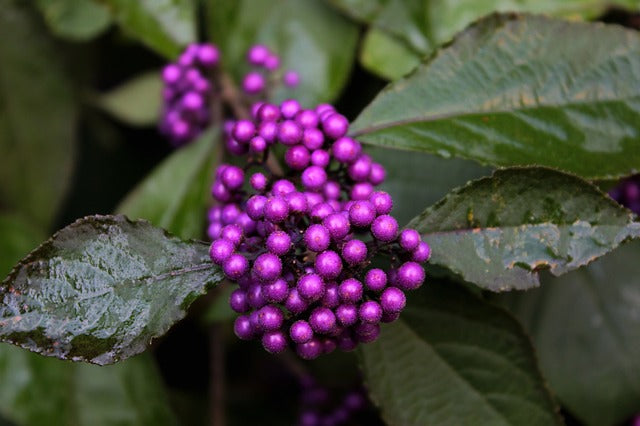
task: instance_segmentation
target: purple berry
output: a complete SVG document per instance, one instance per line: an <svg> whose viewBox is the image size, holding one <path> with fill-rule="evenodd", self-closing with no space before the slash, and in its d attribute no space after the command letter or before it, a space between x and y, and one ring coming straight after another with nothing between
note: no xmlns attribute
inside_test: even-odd
<svg viewBox="0 0 640 426"><path fill-rule="evenodd" d="M270 104L266 103L261 105L257 113L258 119L261 121L277 121L281 115L280 110L277 106Z"/></svg>
<svg viewBox="0 0 640 426"><path fill-rule="evenodd" d="M244 78L242 84L243 90L247 93L251 95L257 94L263 91L266 85L264 77L260 73L256 72L249 72Z"/></svg>
<svg viewBox="0 0 640 426"><path fill-rule="evenodd" d="M382 291L385 287L387 283L387 276L385 272L381 269L370 269L366 274L364 282L367 289L376 292Z"/></svg>
<svg viewBox="0 0 640 426"><path fill-rule="evenodd" d="M381 164L377 163L373 163L371 166L371 170L369 176L369 182L373 185L378 185L384 182L386 176L386 172L384 168Z"/></svg>
<svg viewBox="0 0 640 426"><path fill-rule="evenodd" d="M425 242L420 242L417 248L413 251L412 256L412 260L419 263L425 262L429 259L431 252L429 245Z"/></svg>
<svg viewBox="0 0 640 426"><path fill-rule="evenodd" d="M267 202L267 197L260 195L254 195L247 201L246 210L247 213L252 220L259 220L263 218L265 206Z"/></svg>
<svg viewBox="0 0 640 426"><path fill-rule="evenodd" d="M210 247L209 254L211 259L215 264L220 265L226 260L234 253L235 249L235 245L231 242L225 239L217 239L212 243Z"/></svg>
<svg viewBox="0 0 640 426"><path fill-rule="evenodd" d="M257 257L254 262L253 268L253 272L258 279L263 282L271 282L280 276L282 269L282 263L279 257L270 253L264 253Z"/></svg>
<svg viewBox="0 0 640 426"><path fill-rule="evenodd" d="M329 153L321 149L317 149L311 153L311 161L312 165L324 168L330 163L330 157Z"/></svg>
<svg viewBox="0 0 640 426"><path fill-rule="evenodd" d="M298 144L302 139L303 131L301 127L294 121L290 120L286 120L281 122L278 128L278 140L283 144L288 146L292 146Z"/></svg>
<svg viewBox="0 0 640 426"><path fill-rule="evenodd" d="M338 182L334 181L327 181L323 188L323 193L326 199L331 200L338 200L340 197L342 188Z"/></svg>
<svg viewBox="0 0 640 426"><path fill-rule="evenodd" d="M351 200L368 200L373 191L373 187L370 183L366 182L360 182L353 185L350 194Z"/></svg>
<svg viewBox="0 0 640 426"><path fill-rule="evenodd" d="M322 147L324 143L324 135L319 129L315 128L308 128L303 131L302 142L306 148L312 151L318 149Z"/></svg>
<svg viewBox="0 0 640 426"><path fill-rule="evenodd" d="M311 360L316 358L322 354L322 345L319 339L313 338L307 342L302 344L298 344L296 348L298 355L302 358L307 360Z"/></svg>
<svg viewBox="0 0 640 426"><path fill-rule="evenodd" d="M372 163L370 157L365 154L361 154L347 169L349 177L351 177L354 181L358 182L362 182L367 181L371 171L371 167Z"/></svg>
<svg viewBox="0 0 640 426"><path fill-rule="evenodd" d="M253 45L249 50L247 54L247 59L250 64L254 65L259 66L263 65L266 59L270 54L269 50L266 46L262 45Z"/></svg>
<svg viewBox="0 0 640 426"><path fill-rule="evenodd" d="M319 275L315 274L307 274L299 279L296 287L300 296L307 301L312 302L320 299L324 294L325 287L324 283L322 279Z"/></svg>
<svg viewBox="0 0 640 426"><path fill-rule="evenodd" d="M181 72L180 67L174 64L169 64L163 69L162 74L162 78L165 83L169 85L174 84L178 82L181 76Z"/></svg>
<svg viewBox="0 0 640 426"><path fill-rule="evenodd" d="M337 139L343 137L346 133L348 129L349 125L348 121L345 117L340 114L336 113L332 113L322 120L322 127L325 134L329 137L333 139Z"/></svg>
<svg viewBox="0 0 640 426"><path fill-rule="evenodd" d="M321 301L322 305L329 308L335 308L340 304L340 300L338 290L338 285L334 282L326 284L325 289L325 293Z"/></svg>
<svg viewBox="0 0 640 426"><path fill-rule="evenodd" d="M329 308L323 307L318 307L312 311L309 319L309 323L314 331L315 332L320 334L324 334L328 333L332 330L336 323L336 318L333 312Z"/></svg>
<svg viewBox="0 0 640 426"><path fill-rule="evenodd" d="M400 233L399 240L400 246L405 250L411 252L417 248L421 241L420 234L416 231L412 229L405 229Z"/></svg>
<svg viewBox="0 0 640 426"><path fill-rule="evenodd" d="M247 290L247 299L250 306L255 309L258 309L266 305L267 301L262 291L262 285L254 283L250 284Z"/></svg>
<svg viewBox="0 0 640 426"><path fill-rule="evenodd" d="M359 156L362 150L361 145L356 141L348 137L342 137L334 142L332 146L332 153L335 159L340 162L345 163L351 163L356 160Z"/></svg>
<svg viewBox="0 0 640 426"><path fill-rule="evenodd" d="M349 327L353 325L357 322L358 318L358 309L355 305L349 304L344 304L337 307L335 313L337 320L341 325L345 327Z"/></svg>
<svg viewBox="0 0 640 426"><path fill-rule="evenodd" d="M236 190L243 186L244 180L244 171L238 167L234 166L227 166L222 174L221 179L224 185L231 190Z"/></svg>
<svg viewBox="0 0 640 426"><path fill-rule="evenodd" d="M387 214L391 211L393 206L393 202L391 196L387 193L382 191L378 191L371 194L369 200L375 207L377 215L382 215Z"/></svg>
<svg viewBox="0 0 640 426"><path fill-rule="evenodd" d="M227 277L233 280L237 280L243 275L247 273L249 265L247 259L243 256L239 254L233 254L224 261L223 266L223 271Z"/></svg>
<svg viewBox="0 0 640 426"><path fill-rule="evenodd" d="M286 71L283 77L283 81L286 87L296 87L299 83L299 75L294 71Z"/></svg>
<svg viewBox="0 0 640 426"><path fill-rule="evenodd" d="M319 123L319 119L318 115L315 111L311 110L301 110L296 114L295 118L296 122L306 129L316 129Z"/></svg>
<svg viewBox="0 0 640 426"><path fill-rule="evenodd" d="M274 122L264 122L259 125L258 131L258 135L264 139L268 144L275 142L278 134L278 124Z"/></svg>
<svg viewBox="0 0 640 426"><path fill-rule="evenodd" d="M335 213L326 217L323 221L323 226L327 229L329 233L331 238L335 241L339 241L343 239L347 236L350 231L350 224L348 218L344 215L340 213Z"/></svg>
<svg viewBox="0 0 640 426"><path fill-rule="evenodd" d="M313 337L313 331L311 327L307 321L302 320L298 320L291 325L289 332L289 334L293 342L301 344L310 341Z"/></svg>
<svg viewBox="0 0 640 426"><path fill-rule="evenodd" d="M252 121L246 120L238 120L234 126L232 131L232 135L234 139L241 143L248 143L253 136L254 136L256 131L255 126Z"/></svg>
<svg viewBox="0 0 640 426"><path fill-rule="evenodd" d="M415 262L409 261L400 266L397 273L397 281L398 285L401 289L408 290L412 290L416 289L422 285L424 281L425 277L425 272L421 265Z"/></svg>
<svg viewBox="0 0 640 426"><path fill-rule="evenodd" d="M328 203L320 203L311 209L310 216L311 220L315 222L321 222L327 217L335 212L334 208Z"/></svg>
<svg viewBox="0 0 640 426"><path fill-rule="evenodd" d="M274 254L280 256L286 254L291 248L291 240L290 236L286 233L282 231L276 231L271 233L267 239L266 246L269 251Z"/></svg>
<svg viewBox="0 0 640 426"><path fill-rule="evenodd" d="M304 234L304 241L308 249L315 252L321 252L325 250L329 247L330 241L330 235L328 230L322 225L318 224L310 225L307 229Z"/></svg>
<svg viewBox="0 0 640 426"><path fill-rule="evenodd" d="M258 320L261 328L266 331L272 331L277 330L281 327L284 320L284 316L279 308L273 305L268 305L261 308L258 312Z"/></svg>
<svg viewBox="0 0 640 426"><path fill-rule="evenodd" d="M328 250L321 253L316 257L315 264L315 270L318 275L325 279L329 280L334 279L338 277L342 271L342 262L340 257L335 251Z"/></svg>
<svg viewBox="0 0 640 426"><path fill-rule="evenodd" d="M355 239L347 242L344 246L342 250L342 256L347 263L352 266L360 263L365 261L368 253L367 248L365 243L359 240Z"/></svg>
<svg viewBox="0 0 640 426"><path fill-rule="evenodd" d="M246 340L250 340L255 336L255 331L252 325L248 316L244 315L239 315L236 319L234 323L234 332L239 339Z"/></svg>
<svg viewBox="0 0 640 426"><path fill-rule="evenodd" d="M261 192L265 190L267 185L267 179L264 174L260 173L255 173L251 176L250 181L250 183L253 189L257 191Z"/></svg>
<svg viewBox="0 0 640 426"><path fill-rule="evenodd" d="M403 310L406 304L406 297L404 293L399 289L395 287L389 287L383 291L380 297L380 301L382 308L385 313L397 313Z"/></svg>
<svg viewBox="0 0 640 426"><path fill-rule="evenodd" d="M293 99L289 99L282 102L280 108L282 114L285 119L293 119L298 113L302 109L300 104L297 100Z"/></svg>
<svg viewBox="0 0 640 426"><path fill-rule="evenodd" d="M273 223L279 223L283 221L287 218L289 211L288 203L282 197L276 196L268 199L264 207L264 215L266 219Z"/></svg>
<svg viewBox="0 0 640 426"><path fill-rule="evenodd" d="M295 213L303 214L307 213L308 209L307 200L303 193L296 192L292 192L294 193L287 194L285 198L288 203L290 212Z"/></svg>
<svg viewBox="0 0 640 426"><path fill-rule="evenodd" d="M320 190L324 184L327 180L327 175L326 170L322 168L317 166L311 166L302 171L301 179L303 186L309 190L314 191Z"/></svg>
<svg viewBox="0 0 640 426"><path fill-rule="evenodd" d="M383 311L383 315L380 322L383 323L389 323L393 322L399 318L400 314L400 312L391 312Z"/></svg>
<svg viewBox="0 0 640 426"><path fill-rule="evenodd" d="M361 282L354 278L348 278L342 282L339 286L339 291L340 299L345 303L355 303L359 302L362 297L363 293L363 286Z"/></svg>
<svg viewBox="0 0 640 426"><path fill-rule="evenodd" d="M392 241L396 238L398 231L398 224L396 220L391 216L387 215L383 215L377 217L373 222L371 226L371 231L374 237L379 240L383 242L388 242Z"/></svg>
<svg viewBox="0 0 640 426"><path fill-rule="evenodd" d="M298 288L292 288L289 292L289 294L285 302L285 308L289 310L291 313L296 315L301 313L306 310L308 306L306 301L301 297L297 289Z"/></svg>
<svg viewBox="0 0 640 426"><path fill-rule="evenodd" d="M296 188L294 184L290 181L286 179L280 179L274 183L272 190L273 194L281 197L287 194L295 192Z"/></svg>
<svg viewBox="0 0 640 426"><path fill-rule="evenodd" d="M372 342L377 339L380 333L380 328L379 324L365 323L359 323L355 328L355 333L358 341L364 343L368 343Z"/></svg>
<svg viewBox="0 0 640 426"><path fill-rule="evenodd" d="M241 242L243 237L243 233L242 229L239 225L235 224L231 224L226 226L222 228L221 233L221 237L229 241L236 246Z"/></svg>
<svg viewBox="0 0 640 426"><path fill-rule="evenodd" d="M249 143L250 152L257 154L265 151L268 145L266 141L263 137L259 136L252 137Z"/></svg>
<svg viewBox="0 0 640 426"><path fill-rule="evenodd" d="M296 145L288 149L285 154L285 163L291 168L295 170L302 170L306 168L309 163L310 159L310 154L308 150L304 146L300 145Z"/></svg>
<svg viewBox="0 0 640 426"><path fill-rule="evenodd" d="M349 218L352 225L359 227L365 227L370 225L374 220L376 216L376 211L374 205L368 201L356 201L349 209Z"/></svg>
<svg viewBox="0 0 640 426"><path fill-rule="evenodd" d="M285 350L287 346L287 340L285 334L281 331L267 331L262 337L262 344L265 350L270 353L275 354L279 353Z"/></svg>
<svg viewBox="0 0 640 426"><path fill-rule="evenodd" d="M208 68L215 66L219 60L219 53L218 49L214 46L210 44L202 44L198 50L197 58L201 65Z"/></svg>
<svg viewBox="0 0 640 426"><path fill-rule="evenodd" d="M231 294L229 299L229 303L232 310L238 313L242 313L246 312L250 309L247 298L247 294L241 289L235 289Z"/></svg>
<svg viewBox="0 0 640 426"><path fill-rule="evenodd" d="M358 314L359 317L362 322L375 324L379 322L382 316L383 312L382 307L376 302L371 300L369 301L363 302L360 306Z"/></svg>

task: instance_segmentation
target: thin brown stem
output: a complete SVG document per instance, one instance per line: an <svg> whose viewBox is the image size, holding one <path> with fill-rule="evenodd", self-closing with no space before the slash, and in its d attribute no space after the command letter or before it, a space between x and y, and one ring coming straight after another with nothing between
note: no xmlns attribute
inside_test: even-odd
<svg viewBox="0 0 640 426"><path fill-rule="evenodd" d="M224 101L231 109L236 118L241 119L250 119L250 113L243 101L241 93L237 89L233 81L229 75L225 73L219 73L219 82L221 89L221 96Z"/></svg>

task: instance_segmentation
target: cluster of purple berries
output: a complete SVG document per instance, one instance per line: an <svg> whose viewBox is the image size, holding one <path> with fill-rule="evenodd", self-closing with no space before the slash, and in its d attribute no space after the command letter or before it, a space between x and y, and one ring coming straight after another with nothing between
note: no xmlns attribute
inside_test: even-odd
<svg viewBox="0 0 640 426"><path fill-rule="evenodd" d="M189 142L208 126L210 119L209 106L212 95L211 76L212 72L219 62L219 51L214 45L207 43L189 45L176 61L165 66L162 72L164 87L162 93L164 104L160 126L160 130L173 144L178 146Z"/></svg>
<svg viewBox="0 0 640 426"><path fill-rule="evenodd" d="M362 390L353 390L345 394L337 404L335 400L332 400L329 390L325 387L318 385L313 378L308 377L301 381L301 410L297 424L299 426L337 426L346 424L359 412L367 407L367 400Z"/></svg>
<svg viewBox="0 0 640 426"><path fill-rule="evenodd" d="M640 175L636 175L622 181L617 187L610 191L610 196L618 202L631 210L635 213L640 215Z"/></svg>
<svg viewBox="0 0 640 426"><path fill-rule="evenodd" d="M244 92L249 95L262 95L269 86L269 76L280 68L280 58L263 45L254 45L249 49L246 60L253 69L245 75L242 82L242 87ZM285 86L290 87L296 87L299 83L299 75L294 71L287 71L282 75L282 80ZM277 77L279 75L273 74Z"/></svg>
<svg viewBox="0 0 640 426"><path fill-rule="evenodd" d="M241 314L235 321L234 331L242 339L260 338L265 349L272 353L281 352L291 344L303 359L312 359L338 348L346 351L354 349L358 343L372 342L379 336L381 322L395 321L406 304L405 291L419 288L426 277L421 264L429 258L430 250L417 231L409 229L400 231L397 221L390 214L393 204L389 193L374 190L385 178L385 169L363 152L360 143L347 136L349 122L331 106L324 104L312 109L303 109L296 100L286 100L279 107L265 102L253 108L254 120L239 120L230 128L227 146L233 154L253 153L245 168L224 164L217 169L212 195L219 204L209 211L210 256L213 262L221 266L227 277L239 285L230 298L231 309ZM276 175L264 161L270 149L277 146L285 147L284 160L290 170L285 177ZM251 166L260 167L260 171L249 173ZM372 267L374 257L379 264Z"/></svg>

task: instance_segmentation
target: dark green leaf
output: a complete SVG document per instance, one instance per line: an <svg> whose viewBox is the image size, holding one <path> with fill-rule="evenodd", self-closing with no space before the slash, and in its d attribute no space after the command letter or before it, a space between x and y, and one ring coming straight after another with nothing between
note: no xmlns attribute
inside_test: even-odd
<svg viewBox="0 0 640 426"><path fill-rule="evenodd" d="M548 169L532 167L497 170L492 176L475 181L454 191L408 224L424 234L433 251L431 262L448 268L466 280L489 290L498 291L534 287L538 285L538 269L548 269L556 276L584 265L614 249L625 240L640 236L640 223L633 221L633 215L594 186L576 177Z"/></svg>
<svg viewBox="0 0 640 426"><path fill-rule="evenodd" d="M285 0L274 2L259 0L209 0L210 29L215 43L219 45L225 54L224 65L232 70L237 80L248 70L243 64L247 48L258 42L265 44L280 56L283 70L293 69L300 74L301 81L298 87L292 90L281 87L272 96L277 101L293 97L309 107L321 102L331 101L338 95L346 82L354 59L357 37L357 27L320 1L314 0Z"/></svg>
<svg viewBox="0 0 640 426"><path fill-rule="evenodd" d="M160 76L160 71L155 71L140 75L116 88L106 93L99 96L96 100L96 104L120 120L132 125L139 126L151 126L156 125L158 120L162 103L161 93L162 87L162 82Z"/></svg>
<svg viewBox="0 0 640 426"><path fill-rule="evenodd" d="M458 156L493 165L523 165L536 164L561 168L589 178L600 178L622 176L640 168L640 152L637 148L640 132L640 33L611 25L579 23L526 15L493 15L472 26L408 77L391 84L365 109L352 126L352 134L364 142L401 149L431 152L447 157Z"/></svg>
<svg viewBox="0 0 640 426"><path fill-rule="evenodd" d="M384 419L391 425L418 425L422 426L451 424L524 425L546 425L559 424L560 420L537 367L531 344L518 323L507 313L485 302L452 283L428 282L424 288L410 296L408 305L397 322L383 326L379 340L371 344L363 345L361 351L366 383L373 400L381 409Z"/></svg>
<svg viewBox="0 0 640 426"><path fill-rule="evenodd" d="M72 87L67 74L63 69L57 49L29 10L27 2L0 0L0 87L0 203L28 216L40 227L45 228L50 225L67 189L73 166L76 110Z"/></svg>
<svg viewBox="0 0 640 426"><path fill-rule="evenodd" d="M67 362L44 357L6 344L0 344L0 412L8 418L22 426L74 425L81 426L105 426L118 424L141 425L176 425L177 421L170 409L161 378L150 355L141 355L112 366L101 367Z"/></svg>
<svg viewBox="0 0 640 426"><path fill-rule="evenodd" d="M105 30L109 25L111 21L111 17L108 9L103 5L93 0L37 0L36 4L44 16L47 24L53 33L59 36L73 40L83 41L93 38Z"/></svg>
<svg viewBox="0 0 640 426"><path fill-rule="evenodd" d="M420 62L420 58L402 42L382 31L372 27L366 34L363 40L360 55L360 61L365 68L372 72L390 80L395 80L407 74L417 66Z"/></svg>
<svg viewBox="0 0 640 426"><path fill-rule="evenodd" d="M211 198L208 189L211 183L214 166L214 153L216 145L217 129L213 128L204 133L190 145L177 151L154 169L150 175L129 194L118 208L117 212L132 218L139 218L148 220L155 225L166 229L183 238L199 238L203 235L206 207Z"/></svg>
<svg viewBox="0 0 640 426"><path fill-rule="evenodd" d="M386 178L380 189L386 191L393 196L394 205L392 214L400 224L405 224L421 212L424 206L432 205L457 186L463 185L470 180L490 174L492 170L467 160L457 159L445 160L435 156L424 153L408 152L375 147L369 147L366 152L371 155L375 161L379 162L385 166L387 173Z"/></svg>
<svg viewBox="0 0 640 426"><path fill-rule="evenodd" d="M182 47L196 39L195 18L195 3L191 0L149 0L141 1L119 0L102 0L110 9L114 17L126 32L132 36L156 51L170 58L176 57Z"/></svg>
<svg viewBox="0 0 640 426"><path fill-rule="evenodd" d="M185 242L144 221L132 222L122 216L90 216L75 222L57 233L20 262L0 287L0 340L15 344L43 355L103 365L113 363L141 352L157 337L165 333L172 324L184 317L186 308L200 295L221 281L222 273L211 264L208 255L208 247L205 243Z"/></svg>
<svg viewBox="0 0 640 426"><path fill-rule="evenodd" d="M29 253L38 242L42 241L45 237L42 232L27 222L23 217L16 215L0 213L0 279L4 279L11 269L18 261Z"/></svg>
<svg viewBox="0 0 640 426"><path fill-rule="evenodd" d="M590 265L559 278L545 277L542 288L522 293L512 293L500 297L517 315L534 340L540 360L541 367L551 386L571 413L591 425L621 424L626 419L640 411L640 287L637 280L640 275L640 243L635 242L626 245Z"/></svg>

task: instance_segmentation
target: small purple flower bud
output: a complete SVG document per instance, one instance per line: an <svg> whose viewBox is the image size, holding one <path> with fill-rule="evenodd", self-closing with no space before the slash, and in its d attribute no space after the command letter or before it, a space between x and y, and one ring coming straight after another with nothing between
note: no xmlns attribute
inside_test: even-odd
<svg viewBox="0 0 640 426"><path fill-rule="evenodd" d="M250 308L247 300L247 296L245 292L240 289L235 289L231 294L229 299L229 303L232 310L238 313L243 313L247 312Z"/></svg>
<svg viewBox="0 0 640 426"><path fill-rule="evenodd" d="M309 323L314 331L315 332L321 334L325 334L330 332L336 323L336 318L333 312L329 308L323 307L318 307L313 310L311 314L309 319Z"/></svg>
<svg viewBox="0 0 640 426"><path fill-rule="evenodd" d="M370 270L366 273L364 282L367 289L375 292L379 292L383 290L387 283L387 276L385 272L381 269L374 268Z"/></svg>
<svg viewBox="0 0 640 426"><path fill-rule="evenodd" d="M347 137L342 137L334 142L332 146L332 153L335 159L340 162L345 163L352 163L358 158L361 153L362 149L360 143L351 138Z"/></svg>
<svg viewBox="0 0 640 426"><path fill-rule="evenodd" d="M405 251L411 252L415 250L418 246L421 241L420 234L416 231L412 229L405 229L400 233L399 240L400 245Z"/></svg>
<svg viewBox="0 0 640 426"><path fill-rule="evenodd" d="M247 73L243 80L242 85L243 89L247 94L254 95L262 92L265 88L266 83L264 77L260 73L256 72Z"/></svg>
<svg viewBox="0 0 640 426"><path fill-rule="evenodd" d="M375 324L379 323L382 317L383 311L381 307L377 302L371 300L361 303L359 310L359 317L362 322Z"/></svg>
<svg viewBox="0 0 640 426"><path fill-rule="evenodd" d="M267 186L267 179L264 174L260 173L254 173L251 177L250 179L250 183L253 189L257 191L261 192L265 190Z"/></svg>
<svg viewBox="0 0 640 426"><path fill-rule="evenodd" d="M236 318L234 325L234 332L239 339L246 340L250 340L254 337L256 333L251 324L249 317L246 315L241 315Z"/></svg>
<svg viewBox="0 0 640 426"><path fill-rule="evenodd" d="M231 242L225 239L217 239L212 243L210 247L209 254L211 259L215 264L220 265L226 260L234 253L235 249L235 245Z"/></svg>
<svg viewBox="0 0 640 426"><path fill-rule="evenodd" d="M349 327L353 325L357 322L358 318L358 309L355 305L351 304L344 304L337 307L335 313L337 320L341 325L345 327Z"/></svg>
<svg viewBox="0 0 640 426"><path fill-rule="evenodd" d="M286 349L287 345L287 339L285 335L282 331L267 331L262 337L262 344L265 350L270 353L275 354L282 352Z"/></svg>
<svg viewBox="0 0 640 426"><path fill-rule="evenodd" d="M349 241L343 246L342 251L342 256L345 261L351 266L356 265L365 261L367 257L368 251L365 243L359 240L355 239L350 241Z"/></svg>
<svg viewBox="0 0 640 426"><path fill-rule="evenodd" d="M263 253L255 259L252 271L258 279L263 282L271 282L280 276L282 269L282 263L279 257L270 253Z"/></svg>
<svg viewBox="0 0 640 426"><path fill-rule="evenodd" d="M404 290L413 290L419 288L423 284L425 277L425 272L422 266L415 262L409 261L400 266L397 273L397 286Z"/></svg>
<svg viewBox="0 0 640 426"><path fill-rule="evenodd" d="M357 201L353 203L349 209L349 217L351 224L357 227L364 227L369 226L373 222L376 217L376 210L373 204L367 201Z"/></svg>
<svg viewBox="0 0 640 426"><path fill-rule="evenodd" d="M329 138L336 139L343 137L347 132L349 125L348 120L342 115L337 113L333 113L322 120L322 127L324 132Z"/></svg>
<svg viewBox="0 0 640 426"><path fill-rule="evenodd" d="M298 320L291 325L289 332L291 338L293 342L298 343L305 343L309 341L313 338L313 331L311 327L307 321L302 320Z"/></svg>
<svg viewBox="0 0 640 426"><path fill-rule="evenodd" d="M392 241L396 238L398 231L398 224L396 220L391 216L387 215L383 215L377 217L373 222L371 226L371 232L375 238L383 242L388 242Z"/></svg>
<svg viewBox="0 0 640 426"><path fill-rule="evenodd" d="M300 296L304 299L310 302L317 301L323 296L325 288L324 282L320 276L316 274L307 274L299 279L296 287Z"/></svg>
<svg viewBox="0 0 640 426"><path fill-rule="evenodd" d="M335 251L328 250L321 253L316 257L315 262L315 272L323 278L329 280L334 279L338 277L342 271L342 262L340 257Z"/></svg>
<svg viewBox="0 0 640 426"><path fill-rule="evenodd" d="M239 254L233 254L224 261L223 266L223 271L227 277L233 280L237 280L243 275L247 273L249 265L247 259L243 256Z"/></svg>
<svg viewBox="0 0 640 426"><path fill-rule="evenodd" d="M363 293L363 286L361 282L354 278L348 278L342 282L339 286L339 294L341 299L343 303L355 303L359 302L362 297Z"/></svg>
<svg viewBox="0 0 640 426"><path fill-rule="evenodd" d="M429 246L426 242L420 242L417 247L412 253L412 260L419 263L422 263L428 260L431 254L431 250Z"/></svg>
<svg viewBox="0 0 640 426"><path fill-rule="evenodd" d="M330 241L330 235L328 230L323 225L319 224L313 224L307 228L304 234L304 241L308 249L315 252L321 252L325 250L329 247Z"/></svg>

